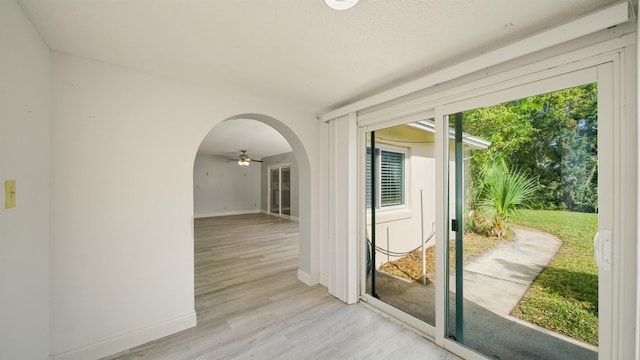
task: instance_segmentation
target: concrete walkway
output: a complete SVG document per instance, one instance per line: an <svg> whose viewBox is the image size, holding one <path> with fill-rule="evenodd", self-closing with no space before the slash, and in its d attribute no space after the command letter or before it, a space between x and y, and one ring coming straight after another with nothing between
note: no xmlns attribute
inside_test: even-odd
<svg viewBox="0 0 640 360"><path fill-rule="evenodd" d="M464 345L495 359L526 360L534 359L575 360L594 360L598 358L597 348L557 334L517 319L509 315L513 308L520 300L536 277L549 263L561 246L561 241L553 235L529 228L518 226L513 226L516 237L514 241L505 242L480 257L465 264L464 279ZM377 290L381 300L431 325L435 325L435 283L425 285L396 278L381 272L377 272ZM455 334L455 295L451 293L449 328L450 334ZM455 276L450 277L450 287L455 289Z"/></svg>
<svg viewBox="0 0 640 360"><path fill-rule="evenodd" d="M466 265L464 269L464 297L483 307L500 314L509 315L543 269L548 265L562 245L562 241L553 235L531 228L514 225L511 229L515 234L515 240L505 242ZM455 284L455 276L451 276L450 284Z"/></svg>

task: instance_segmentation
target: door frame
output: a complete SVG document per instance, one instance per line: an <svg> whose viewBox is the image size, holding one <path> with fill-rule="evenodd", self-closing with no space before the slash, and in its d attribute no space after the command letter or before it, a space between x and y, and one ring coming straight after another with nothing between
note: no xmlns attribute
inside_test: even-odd
<svg viewBox="0 0 640 360"><path fill-rule="evenodd" d="M636 318L624 314L635 310L636 284L635 263L637 259L635 240L636 236L637 194L635 189L633 196L623 197L622 192L633 188L629 181L637 179L637 126L627 119L637 116L635 107L623 106L638 92L625 81L625 77L636 77L635 67L637 54L635 42L627 39L627 43L604 52L597 52L602 44L549 58L543 58L533 63L444 90L438 93L426 95L420 112L433 114L436 121L436 136L441 139L436 145L436 188L442 190L436 200L436 208L443 210L436 212L436 232L444 235L448 229L448 179L444 179L448 171L448 140L448 125L442 119L448 114L584 84L584 76L590 76L599 85L599 116L605 110L612 121L610 141L600 144L611 148L609 171L602 169L610 176L613 189L612 219L607 220L614 234L613 258L615 264L610 274L610 289L601 289L601 293L607 291L612 295L600 305L600 323L608 328L600 331L599 358L620 358L633 353L630 344L634 344ZM370 131L410 122L416 120L416 113L395 117L389 114L390 121L358 124L359 202L359 217L360 281L359 292L361 300L397 319L432 340L437 344L466 358L480 359L484 357L446 338L444 330L446 282L439 282L436 291L436 324L435 328L401 312L366 293L366 263L365 230L366 208L364 204L364 154L365 134ZM438 273L443 274L445 270L444 240L440 237L440 251L436 251L436 268ZM612 99L610 108L600 109L600 93L604 91L610 91Z"/></svg>
<svg viewBox="0 0 640 360"><path fill-rule="evenodd" d="M505 102L592 83L598 83L598 118L603 120L598 122L598 139L599 175L599 230L606 229L613 230L613 234L620 234L620 229L616 227L613 220L614 202L619 202L615 194L614 175L621 172L614 167L615 144L621 135L614 132L620 128L618 120L613 111L614 94L613 90L615 62L619 63L619 56L614 55L601 64L568 72L479 96L455 102L436 108L437 119L441 119L446 129L445 133L439 133L440 137L448 136L449 130L447 116L469 110L494 105ZM606 335L614 332L612 325L613 314L615 271L606 271L599 270L599 354L610 354L612 350L612 343L615 337ZM436 340L444 347L471 359L482 358L459 343L448 339L444 331L438 330ZM449 193L440 198L447 210L436 213L438 224L449 224L450 213L448 208L450 204ZM451 233L446 226L440 234L446 234L440 247L441 251L446 251L444 246L450 239ZM441 159L443 168L452 161L449 151L444 151ZM445 281L437 284L442 295L447 294L450 288ZM446 172L442 183L451 184L450 173ZM448 270L444 260L437 269L441 271ZM445 314L436 313L442 317L443 325L446 320ZM609 359L609 355L599 355L600 358ZM441 259L445 259L447 254L439 254ZM448 309L446 300L442 309ZM613 120L608 123L606 119ZM444 219L438 217L444 215Z"/></svg>

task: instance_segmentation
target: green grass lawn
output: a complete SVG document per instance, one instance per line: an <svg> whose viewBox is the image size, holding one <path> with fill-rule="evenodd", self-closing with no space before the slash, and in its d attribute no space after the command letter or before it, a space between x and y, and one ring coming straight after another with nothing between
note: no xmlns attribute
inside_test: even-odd
<svg viewBox="0 0 640 360"><path fill-rule="evenodd" d="M546 269L539 275L521 301L514 310L512 315L542 327L594 345L598 345L598 270L593 253L593 238L597 231L597 214L592 214L562 211L522 210L520 216L515 222L519 224L539 229L557 235L563 242L562 247Z"/></svg>

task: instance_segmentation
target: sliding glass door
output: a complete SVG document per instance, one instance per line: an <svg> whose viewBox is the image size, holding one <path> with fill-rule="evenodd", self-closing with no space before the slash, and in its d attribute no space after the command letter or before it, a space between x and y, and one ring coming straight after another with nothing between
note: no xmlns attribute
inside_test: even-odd
<svg viewBox="0 0 640 360"><path fill-rule="evenodd" d="M368 257L367 290L369 294L412 318L435 326L435 284L436 280L435 265L436 234L434 230L435 216L435 158L434 153L435 129L433 118L420 121L381 129L367 133L366 160L366 172L367 244Z"/></svg>
<svg viewBox="0 0 640 360"><path fill-rule="evenodd" d="M291 180L291 176L290 165L282 165L278 166L270 166L268 171L269 177L269 193L267 201L268 203L268 213L287 216L291 216L291 194L290 190Z"/></svg>
<svg viewBox="0 0 640 360"><path fill-rule="evenodd" d="M598 269L594 256L593 239L598 231L598 126L597 83L580 86L448 115L451 138L450 205L449 260L450 286L448 294L449 312L446 336L491 358L525 359L533 357L547 359L597 359L598 331Z"/></svg>
<svg viewBox="0 0 640 360"><path fill-rule="evenodd" d="M433 107L434 117L388 127L380 126L363 131L366 222L366 275L365 300L433 338L435 342L467 358L516 359L596 359L611 352L613 273L615 258L613 247L614 163L613 64L605 64Z"/></svg>

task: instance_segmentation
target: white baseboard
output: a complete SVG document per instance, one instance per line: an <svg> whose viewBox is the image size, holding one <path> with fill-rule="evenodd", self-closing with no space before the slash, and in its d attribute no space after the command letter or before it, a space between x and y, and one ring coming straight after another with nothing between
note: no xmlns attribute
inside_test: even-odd
<svg viewBox="0 0 640 360"><path fill-rule="evenodd" d="M234 215L253 214L261 213L261 210L257 209L259 210L248 210L230 211L216 212L212 213L194 214L194 218L206 218L211 217L230 216Z"/></svg>
<svg viewBox="0 0 640 360"><path fill-rule="evenodd" d="M283 215L272 213L267 212L266 210L262 210L261 213L271 216L273 216L283 218L291 221L298 222L299 222L299 217L293 216Z"/></svg>
<svg viewBox="0 0 640 360"><path fill-rule="evenodd" d="M188 314L143 328L135 330L92 344L62 353L50 356L49 360L75 360L98 359L127 350L131 348L195 326L196 326L196 313L194 311Z"/></svg>
<svg viewBox="0 0 640 360"><path fill-rule="evenodd" d="M300 269L299 268L297 274L298 280L299 280L309 286L315 285L319 283L320 283L320 274L311 275L305 272Z"/></svg>

